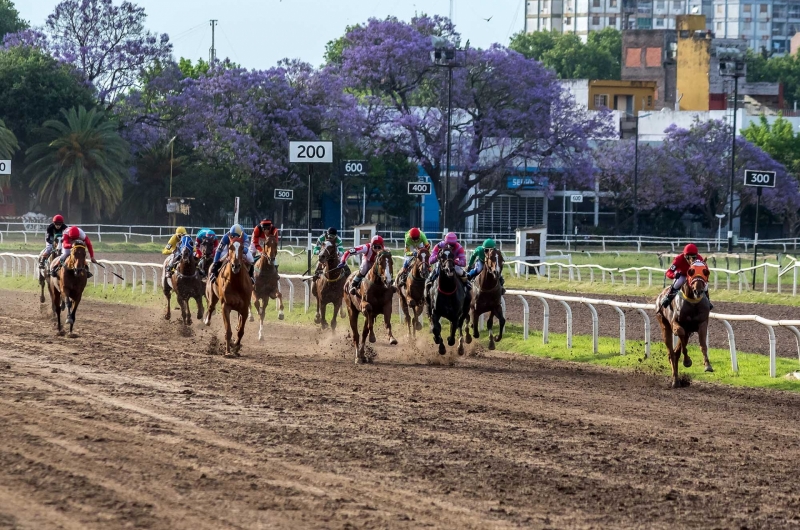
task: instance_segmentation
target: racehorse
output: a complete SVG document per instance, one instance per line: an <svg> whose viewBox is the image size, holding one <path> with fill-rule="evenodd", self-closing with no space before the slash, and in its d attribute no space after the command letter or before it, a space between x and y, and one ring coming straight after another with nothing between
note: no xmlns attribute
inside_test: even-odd
<svg viewBox="0 0 800 530"><path fill-rule="evenodd" d="M182 248L179 262L170 276L162 275L162 288L166 301L166 307L165 320L171 320L171 293L174 289L181 312L181 317L184 325L192 325L192 317L189 305L189 299L194 299L197 305L197 319L201 320L203 316L203 298L205 289L198 267L198 261L194 254L194 249L187 245Z"/></svg>
<svg viewBox="0 0 800 530"><path fill-rule="evenodd" d="M207 279L209 271L213 262L214 252L214 242L212 241L203 240L200 244L200 250L201 256L198 265L198 269L204 282Z"/></svg>
<svg viewBox="0 0 800 530"><path fill-rule="evenodd" d="M61 237L59 236L55 240L54 248L50 255L46 257L44 261L46 267L38 269L38 280L40 287L40 304L45 302L44 290L50 276L49 273L54 259L60 255L60 245Z"/></svg>
<svg viewBox="0 0 800 530"><path fill-rule="evenodd" d="M50 278L49 290L53 311L57 318L57 328L59 336L64 334L61 318L62 305L66 304L67 314L67 322L70 326L69 333L72 334L77 310L87 283L88 268L86 262L87 247L81 241L76 241L72 246L70 253L64 264L60 269L56 278Z"/></svg>
<svg viewBox="0 0 800 530"><path fill-rule="evenodd" d="M656 301L657 315L662 328L664 341L668 351L669 359L672 370L672 387L676 388L680 386L678 379L678 362L682 353L684 357L683 364L687 368L691 366L692 362L687 353L687 347L689 339L692 333L697 333L703 357L706 372L714 372L707 354L707 332L710 309L710 303L705 294L708 284L710 272L706 264L701 261L695 261L688 270L687 279L678 294L667 308L662 308L661 304L669 289L668 287L659 295ZM673 341L673 335L679 337L679 347L675 349Z"/></svg>
<svg viewBox="0 0 800 530"><path fill-rule="evenodd" d="M487 324L489 339L489 349L494 351L496 342L500 342L504 331L505 321L502 304L502 291L500 281L503 265L503 257L497 249L490 248L485 251L485 265L473 282L473 293L470 308L470 314L467 318L471 320L472 330L475 337L479 338L478 320L480 315L489 312L490 314ZM499 334L495 337L492 332L493 321L496 316L499 323ZM471 343L468 320L466 342Z"/></svg>
<svg viewBox="0 0 800 530"><path fill-rule="evenodd" d="M277 242L275 236L270 236L267 240L262 254L254 265L255 286L252 297L255 305L255 309L259 316L260 320L259 335L258 334L259 341L263 341L263 324L265 311L269 301L277 298L279 307L278 318L284 320L284 307L281 293L279 290L279 277L274 262L277 252ZM252 308L251 306L250 315L250 321L254 320Z"/></svg>
<svg viewBox="0 0 800 530"><path fill-rule="evenodd" d="M367 334L371 343L377 342L374 332L374 321L379 314L383 313L386 330L389 336L389 344L396 345L397 341L392 334L391 324L392 304L393 293L395 289L393 285L393 265L391 252L384 250L379 253L374 264L361 282L357 294L351 295L349 291L355 273L351 274L344 286L344 296L349 318L354 344L356 348L356 364L372 362L372 358L365 355ZM359 313L363 313L365 317L365 322L359 343L358 320Z"/></svg>
<svg viewBox="0 0 800 530"><path fill-rule="evenodd" d="M422 329L421 316L424 309L425 299L425 282L430 272L430 266L429 262L430 250L424 247L417 250L412 261L410 270L404 282L398 277L396 283L403 313L407 323L409 336L415 336L417 331ZM409 315L413 311L413 318Z"/></svg>
<svg viewBox="0 0 800 530"><path fill-rule="evenodd" d="M253 285L244 261L244 245L242 237L233 237L228 248L225 262L222 266L215 282L207 281L206 286L206 296L210 302L204 323L210 325L211 317L214 312L218 301L222 303L222 316L225 329L225 357L238 356L249 310L249 305L253 290ZM230 312L235 310L238 314L237 338L236 342L232 343L232 331L230 319Z"/></svg>
<svg viewBox="0 0 800 530"><path fill-rule="evenodd" d="M312 283L312 292L316 300L316 313L314 322L321 325L323 330L329 328L326 319L326 311L328 303L333 305L333 313L330 325L332 332L336 329L338 316L344 299L342 293L350 271L348 267L338 268L339 260L337 246L326 240L317 258L322 265L323 273Z"/></svg>
<svg viewBox="0 0 800 530"><path fill-rule="evenodd" d="M447 352L441 336L442 327L439 319L443 317L450 321L450 333L446 343L452 347L455 343L455 334L458 329L459 336L458 355L464 355L462 330L464 322L468 315L469 307L469 299L466 292L466 288L456 272L453 251L448 247L440 252L438 258L439 273L437 279L430 285L428 293L428 311L431 324L431 332L434 336L434 342L439 345L438 351L442 356Z"/></svg>

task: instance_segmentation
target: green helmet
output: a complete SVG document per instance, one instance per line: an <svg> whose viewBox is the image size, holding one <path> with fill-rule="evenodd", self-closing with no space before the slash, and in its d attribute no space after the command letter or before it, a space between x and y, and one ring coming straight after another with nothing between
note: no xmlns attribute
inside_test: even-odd
<svg viewBox="0 0 800 530"><path fill-rule="evenodd" d="M495 241L491 238L487 238L483 243L483 247L486 248L494 248L497 246L496 245Z"/></svg>

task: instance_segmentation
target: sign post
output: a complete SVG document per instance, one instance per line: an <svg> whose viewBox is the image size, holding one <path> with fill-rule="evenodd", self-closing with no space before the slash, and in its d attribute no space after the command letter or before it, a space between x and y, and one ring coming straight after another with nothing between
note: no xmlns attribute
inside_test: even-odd
<svg viewBox="0 0 800 530"><path fill-rule="evenodd" d="M754 243L754 248L753 273L752 277L753 289L755 289L757 256L758 246L758 227L760 203L763 188L767 187L774 188L776 184L776 172L769 171L745 170L745 177L744 186L757 187L757 200L755 218Z"/></svg>
<svg viewBox="0 0 800 530"><path fill-rule="evenodd" d="M238 224L238 220L240 207L240 199L239 197L235 197L234 212L234 224Z"/></svg>
<svg viewBox="0 0 800 530"><path fill-rule="evenodd" d="M417 181L415 182L408 182L408 194L417 197L417 223L421 228L422 222L422 196L432 194L432 183L423 181Z"/></svg>
<svg viewBox="0 0 800 530"><path fill-rule="evenodd" d="M332 142L328 141L290 141L289 150L289 163L306 163L308 168L308 188L307 211L307 264L308 268L307 272L311 271L311 260L312 240L311 223L312 209L311 205L312 189L312 174L313 176L312 164L319 163L329 164L333 162L333 149Z"/></svg>

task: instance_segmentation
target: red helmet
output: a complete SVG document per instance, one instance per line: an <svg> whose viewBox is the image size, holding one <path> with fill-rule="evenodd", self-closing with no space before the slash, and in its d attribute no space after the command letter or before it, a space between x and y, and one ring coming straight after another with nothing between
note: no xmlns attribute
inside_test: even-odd
<svg viewBox="0 0 800 530"><path fill-rule="evenodd" d="M375 235L372 239L371 244L374 248L374 246L378 246L382 248L384 247L384 242L383 238L379 235Z"/></svg>
<svg viewBox="0 0 800 530"><path fill-rule="evenodd" d="M62 215L58 214L53 217L53 223L58 224L63 224L64 222L64 218Z"/></svg>
<svg viewBox="0 0 800 530"><path fill-rule="evenodd" d="M66 234L69 238L73 240L81 238L80 237L80 229L76 226L71 226L66 232Z"/></svg>
<svg viewBox="0 0 800 530"><path fill-rule="evenodd" d="M698 253L698 249L696 245L691 243L686 245L683 251L684 256L685 255L695 255L695 257Z"/></svg>
<svg viewBox="0 0 800 530"><path fill-rule="evenodd" d="M265 219L260 222L260 225L265 226L270 226L272 225L272 221L268 219Z"/></svg>
<svg viewBox="0 0 800 530"><path fill-rule="evenodd" d="M415 227L414 227L410 229L409 234L411 238L411 239L415 239L415 240L419 238L421 233L419 229Z"/></svg>

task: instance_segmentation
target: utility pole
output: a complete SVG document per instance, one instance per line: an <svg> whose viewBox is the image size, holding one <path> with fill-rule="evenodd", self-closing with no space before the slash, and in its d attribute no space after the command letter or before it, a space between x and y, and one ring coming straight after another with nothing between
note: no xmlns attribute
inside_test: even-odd
<svg viewBox="0 0 800 530"><path fill-rule="evenodd" d="M211 47L209 51L209 63L213 65L216 60L215 37L215 27L218 21L217 19L211 19L210 24L212 31L212 42Z"/></svg>

